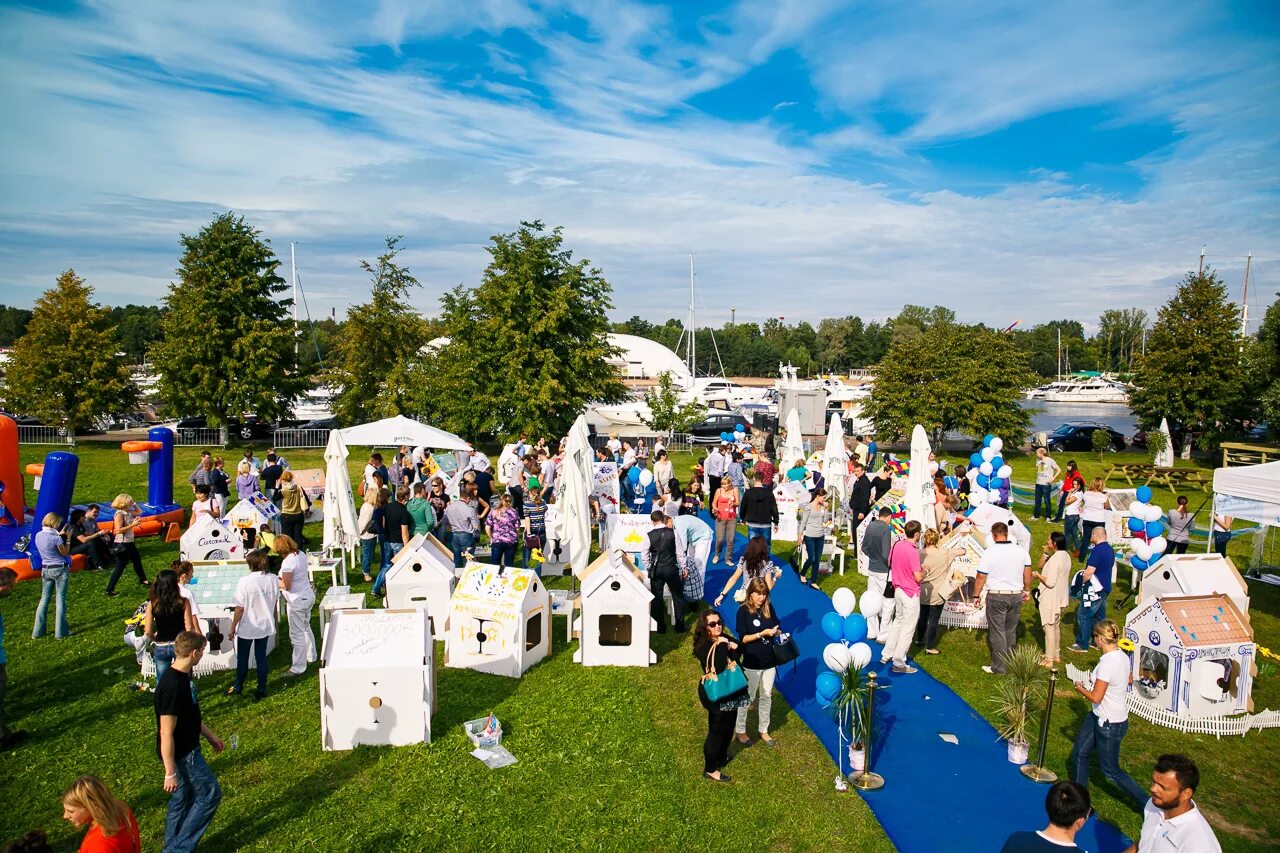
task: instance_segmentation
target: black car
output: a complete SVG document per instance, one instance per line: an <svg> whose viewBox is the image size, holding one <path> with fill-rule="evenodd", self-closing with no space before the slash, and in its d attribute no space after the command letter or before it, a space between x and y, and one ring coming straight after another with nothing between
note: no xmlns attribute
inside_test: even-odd
<svg viewBox="0 0 1280 853"><path fill-rule="evenodd" d="M1124 435L1102 423L1092 422L1069 422L1061 425L1047 436L1046 446L1051 453L1064 452L1090 452L1094 451L1092 435L1095 430L1104 430L1110 437L1109 451L1114 452L1125 450L1126 440Z"/></svg>
<svg viewBox="0 0 1280 853"><path fill-rule="evenodd" d="M703 421L690 428L689 433L694 442L707 444L720 442L722 433L733 433L740 424L746 427L745 431L749 436L751 432L751 426L743 416L730 413L716 413L710 415Z"/></svg>
<svg viewBox="0 0 1280 853"><path fill-rule="evenodd" d="M234 419L228 419L227 425L229 434L244 440L262 439L269 440L273 438L277 425L268 421L261 420L254 416L248 416L242 420ZM179 435L194 434L196 430L212 429L207 424L207 419L203 416L181 418L173 427Z"/></svg>

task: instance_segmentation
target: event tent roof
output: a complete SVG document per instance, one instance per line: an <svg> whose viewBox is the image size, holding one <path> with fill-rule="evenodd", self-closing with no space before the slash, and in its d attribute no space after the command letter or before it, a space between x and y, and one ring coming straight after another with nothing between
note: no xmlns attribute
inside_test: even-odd
<svg viewBox="0 0 1280 853"><path fill-rule="evenodd" d="M1267 525L1280 526L1280 461L1255 465L1215 469L1212 486L1215 493L1215 507L1217 512Z"/></svg>
<svg viewBox="0 0 1280 853"><path fill-rule="evenodd" d="M413 447L422 446L439 450L471 450L469 443L454 434L412 420L401 415L344 429L340 433L344 443L349 446L394 447L405 445Z"/></svg>

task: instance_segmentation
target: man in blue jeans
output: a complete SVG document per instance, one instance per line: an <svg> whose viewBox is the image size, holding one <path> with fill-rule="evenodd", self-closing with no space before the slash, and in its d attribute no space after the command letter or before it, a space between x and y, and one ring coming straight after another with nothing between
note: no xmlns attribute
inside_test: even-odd
<svg viewBox="0 0 1280 853"><path fill-rule="evenodd" d="M1053 515L1053 500L1054 484L1061 471L1060 467L1043 446L1036 449L1036 463L1035 496L1033 512L1033 518L1038 519L1042 517L1049 520ZM1042 502L1044 508L1042 516L1041 510Z"/></svg>
<svg viewBox="0 0 1280 853"><path fill-rule="evenodd" d="M200 737L206 739L216 755L224 750L223 742L203 723L191 675L193 669L203 655L205 638L197 633L183 630L174 641L175 659L157 684L154 701L157 724L157 748L165 770L163 789L171 794L166 819L164 850L168 853L184 853L195 849L219 806L222 794L219 783L203 757L200 748Z"/></svg>
<svg viewBox="0 0 1280 853"><path fill-rule="evenodd" d="M771 487L765 485L760 472L754 472L750 480L752 486L744 491L741 501L740 515L747 527L748 537L759 536L763 537L771 548L771 534L779 519L779 510Z"/></svg>
<svg viewBox="0 0 1280 853"><path fill-rule="evenodd" d="M1111 591L1115 560L1114 550L1107 540L1105 527L1097 527L1091 533L1091 548L1086 566L1082 574L1082 599L1077 612L1075 637L1076 641L1068 650L1075 652L1086 652L1092 639L1093 626L1106 618L1107 597Z"/></svg>
<svg viewBox="0 0 1280 853"><path fill-rule="evenodd" d="M480 524L477 512L471 504L470 496L464 491L457 499L450 501L444 512L444 520L450 531L450 542L455 568L465 567L465 554L475 546L480 530Z"/></svg>

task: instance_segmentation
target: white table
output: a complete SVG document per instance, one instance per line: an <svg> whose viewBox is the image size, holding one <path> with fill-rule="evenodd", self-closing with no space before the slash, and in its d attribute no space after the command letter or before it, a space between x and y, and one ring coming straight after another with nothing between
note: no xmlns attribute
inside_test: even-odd
<svg viewBox="0 0 1280 853"><path fill-rule="evenodd" d="M321 637L320 652L323 657L324 642L327 633L326 627L332 613L338 610L354 610L365 609L365 593L351 593L349 586L339 586L335 585L328 589L319 604L319 620Z"/></svg>
<svg viewBox="0 0 1280 853"><path fill-rule="evenodd" d="M316 574L330 573L331 579L331 587L338 587L338 569L341 562L338 558L326 557L319 553L309 552L307 555L309 576L313 583Z"/></svg>

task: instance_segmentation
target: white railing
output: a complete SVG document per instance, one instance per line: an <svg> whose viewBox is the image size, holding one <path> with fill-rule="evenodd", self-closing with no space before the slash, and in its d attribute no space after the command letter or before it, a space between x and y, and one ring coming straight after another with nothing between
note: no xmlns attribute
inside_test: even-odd
<svg viewBox="0 0 1280 853"><path fill-rule="evenodd" d="M55 445L74 446L74 436L70 434L63 428L43 425L26 425L18 424L19 443L23 445Z"/></svg>
<svg viewBox="0 0 1280 853"><path fill-rule="evenodd" d="M327 429L303 429L291 428L289 429L278 429L274 432L273 446L278 449L326 448L331 430Z"/></svg>
<svg viewBox="0 0 1280 853"><path fill-rule="evenodd" d="M175 435L174 446L199 446L204 447L215 446L220 447L224 446L221 436L221 429L212 428L177 428L171 427Z"/></svg>

